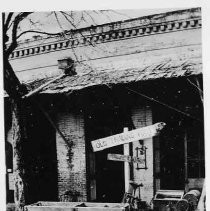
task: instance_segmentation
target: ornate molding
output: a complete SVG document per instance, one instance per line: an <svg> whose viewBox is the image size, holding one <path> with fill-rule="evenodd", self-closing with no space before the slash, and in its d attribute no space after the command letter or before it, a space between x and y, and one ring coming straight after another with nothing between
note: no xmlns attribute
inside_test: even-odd
<svg viewBox="0 0 210 211"><path fill-rule="evenodd" d="M16 59L46 53L66 49L74 48L79 46L92 45L108 42L126 39L129 39L137 37L152 35L178 31L196 28L200 28L202 26L200 17L195 19L182 20L165 22L159 24L147 25L131 28L112 30L105 32L101 33L97 33L90 35L83 35L79 37L71 38L63 40L44 44L16 50L11 54L10 59Z"/></svg>

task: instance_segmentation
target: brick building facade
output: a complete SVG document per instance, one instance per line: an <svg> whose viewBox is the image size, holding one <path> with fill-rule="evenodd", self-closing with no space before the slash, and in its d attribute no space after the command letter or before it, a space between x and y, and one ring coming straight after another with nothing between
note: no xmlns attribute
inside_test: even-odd
<svg viewBox="0 0 210 211"><path fill-rule="evenodd" d="M203 108L198 90L190 84L198 82L202 87L201 34L201 12L199 8L191 9L172 12L87 28L76 31L73 39L67 34L64 40L60 38L38 38L20 44L18 48L11 56L10 61L18 77L33 91L42 85L42 89L38 89L37 93L29 98L33 98L40 103L58 130L53 129L49 121L38 121L43 114L35 107L37 122L32 123L37 126L31 133L31 142L36 142L36 153L32 150L30 156L36 160L38 154L41 160L45 156L42 164L37 163L38 169L42 169L46 178L46 182L39 176L40 186L32 194L36 193L35 200L103 201L120 202L125 191L124 162L107 161L107 153L114 153L123 154L123 146L118 146L99 152L94 153L91 147L91 141L122 132L126 126L130 130L150 125L157 122L164 121L167 127L160 136L148 139L144 141L133 142L130 146L130 155L138 156L138 150L146 146L146 161L144 166L139 166L135 163L130 166L130 178L143 185L140 193L143 200L149 203L158 189L180 189L201 188L205 176L204 157L203 116ZM66 75L58 77L63 72L58 67L58 61L69 56L74 60L76 75ZM46 195L36 196L45 188ZM55 176L53 180L47 182L50 174ZM6 140L10 144L12 137L7 135ZM46 151L40 154L40 150L45 146ZM177 161L177 167L173 169L173 162ZM50 196L46 198L48 192L56 192ZM54 146L49 153L48 145ZM5 122L9 126L9 117ZM192 132L199 131L199 135Z"/></svg>

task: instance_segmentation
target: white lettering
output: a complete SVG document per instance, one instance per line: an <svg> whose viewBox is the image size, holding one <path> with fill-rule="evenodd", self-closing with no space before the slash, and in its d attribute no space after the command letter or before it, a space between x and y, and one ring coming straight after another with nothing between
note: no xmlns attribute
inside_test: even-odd
<svg viewBox="0 0 210 211"><path fill-rule="evenodd" d="M112 136L96 140L91 142L93 149L93 151L98 151L115 146L131 142L136 141L143 139L151 138L156 135L157 135L157 129L158 123L153 125L137 129L124 133L119 134ZM165 126L165 123L162 123L163 127L161 129ZM158 129L160 129L159 127Z"/></svg>

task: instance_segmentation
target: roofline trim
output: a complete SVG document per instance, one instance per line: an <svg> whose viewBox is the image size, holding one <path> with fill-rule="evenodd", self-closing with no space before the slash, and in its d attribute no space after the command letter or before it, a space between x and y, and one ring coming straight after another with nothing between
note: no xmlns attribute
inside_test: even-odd
<svg viewBox="0 0 210 211"><path fill-rule="evenodd" d="M137 27L124 29L121 30L109 31L105 33L95 34L91 36L83 36L79 38L71 39L66 39L62 41L58 41L50 43L43 45L39 45L27 48L24 48L16 50L10 55L10 60L12 60L42 54L71 48L75 48L81 46L94 45L107 42L116 41L137 37L141 37L150 35L167 33L172 32L192 29L201 28L201 18L196 18L194 19L182 20L176 21L172 21L163 23Z"/></svg>

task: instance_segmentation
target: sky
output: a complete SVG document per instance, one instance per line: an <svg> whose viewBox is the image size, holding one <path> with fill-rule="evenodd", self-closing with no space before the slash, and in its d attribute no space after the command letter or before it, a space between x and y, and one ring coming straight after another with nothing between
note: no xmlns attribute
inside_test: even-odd
<svg viewBox="0 0 210 211"><path fill-rule="evenodd" d="M130 10L132 9L124 10L93 10L77 11L55 12L51 11L45 12L36 12L30 15L24 20L20 23L19 33L20 33L26 30L35 30L42 31L50 33L57 33L66 30L82 28L87 27L93 25L98 25L106 23L120 21L132 18L140 17L155 14L182 9L185 8L165 8L163 9L140 9L136 10L136 9ZM31 39L35 34L33 33L28 33L21 36L19 40Z"/></svg>

